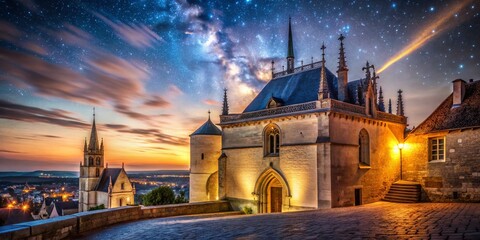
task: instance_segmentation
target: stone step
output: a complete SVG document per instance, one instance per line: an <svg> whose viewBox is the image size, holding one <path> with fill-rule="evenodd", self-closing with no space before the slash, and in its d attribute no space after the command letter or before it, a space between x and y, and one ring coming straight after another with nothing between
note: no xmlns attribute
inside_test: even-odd
<svg viewBox="0 0 480 240"><path fill-rule="evenodd" d="M384 201L390 202L403 203L416 203L419 201L411 200L397 199L391 198L387 198L387 197L382 200Z"/></svg>
<svg viewBox="0 0 480 240"><path fill-rule="evenodd" d="M404 196L400 196L387 194L387 196L385 196L385 199L392 199L402 201L412 201L417 202L419 198L415 196L416 197Z"/></svg>
<svg viewBox="0 0 480 240"><path fill-rule="evenodd" d="M395 189L391 189L390 188L389 193L398 193L413 194L417 194L421 192L418 190L411 190Z"/></svg>
<svg viewBox="0 0 480 240"><path fill-rule="evenodd" d="M392 183L391 188L402 189L418 189L421 187L418 185L419 186L415 185L405 185L393 184Z"/></svg>
<svg viewBox="0 0 480 240"><path fill-rule="evenodd" d="M415 194L414 195L408 194L402 194L392 193L388 193L387 197L399 198L403 198L408 199L417 200L419 199L419 195Z"/></svg>

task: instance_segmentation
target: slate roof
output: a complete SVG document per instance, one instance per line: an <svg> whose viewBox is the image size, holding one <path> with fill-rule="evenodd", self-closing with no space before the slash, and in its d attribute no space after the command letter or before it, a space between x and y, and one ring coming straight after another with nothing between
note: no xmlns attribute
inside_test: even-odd
<svg viewBox="0 0 480 240"><path fill-rule="evenodd" d="M321 67L311 69L274 79L269 82L246 108L243 113L266 109L268 103L271 98L277 98L282 100L285 106L309 102L318 100L318 94L320 82L320 77ZM326 69L327 85L331 99L338 99L338 79L327 67ZM350 103L355 103L357 96L357 88L361 81L361 80L349 81L347 86Z"/></svg>
<svg viewBox="0 0 480 240"><path fill-rule="evenodd" d="M56 209L59 214L60 215L64 215L64 210L77 209L78 209L78 201L69 201L67 202L55 202L54 204Z"/></svg>
<svg viewBox="0 0 480 240"><path fill-rule="evenodd" d="M190 135L190 136L197 135L222 135L222 131L214 124L213 123L209 118L206 122Z"/></svg>
<svg viewBox="0 0 480 240"><path fill-rule="evenodd" d="M251 112L266 109L268 102L272 97L282 99L285 106L319 100L318 99L318 94L320 82L320 67L288 75L271 80L267 84L255 98L246 108L243 112ZM337 94L337 79L335 75L326 68L327 84L332 98L336 98Z"/></svg>
<svg viewBox="0 0 480 240"><path fill-rule="evenodd" d="M438 131L461 129L476 127L480 127L480 80L466 83L464 99L459 107L452 108L453 102L453 93L449 95L431 115L416 128L409 133L412 134L421 134Z"/></svg>
<svg viewBox="0 0 480 240"><path fill-rule="evenodd" d="M122 168L105 168L103 171L98 184L96 187L95 191L97 191L108 192L108 188L110 180L110 176L112 180L112 186L114 185L116 181L122 170Z"/></svg>

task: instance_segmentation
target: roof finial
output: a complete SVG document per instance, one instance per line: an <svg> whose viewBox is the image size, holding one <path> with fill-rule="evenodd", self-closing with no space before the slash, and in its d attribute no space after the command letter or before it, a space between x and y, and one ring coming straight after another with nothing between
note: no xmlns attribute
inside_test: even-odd
<svg viewBox="0 0 480 240"><path fill-rule="evenodd" d="M380 86L379 92L378 105L378 109L383 112L385 112L384 98L383 95L382 87Z"/></svg>
<svg viewBox="0 0 480 240"><path fill-rule="evenodd" d="M339 60L338 71L347 70L348 70L346 63L344 47L343 41L345 38L343 34L340 34L340 37L337 39L340 40L340 45Z"/></svg>
<svg viewBox="0 0 480 240"><path fill-rule="evenodd" d="M212 111L208 110L208 118L210 121L210 116L211 112Z"/></svg>
<svg viewBox="0 0 480 240"><path fill-rule="evenodd" d="M404 108L402 94L403 91L400 88L398 91L397 106L397 110L396 115L403 116L404 116Z"/></svg>
<svg viewBox="0 0 480 240"><path fill-rule="evenodd" d="M271 68L272 80L274 77L274 69L275 71L274 64L274 60L272 60L271 63Z"/></svg>
<svg viewBox="0 0 480 240"><path fill-rule="evenodd" d="M224 95L223 102L222 115L228 115L229 113L229 108L227 94L227 88L224 88ZM273 69L272 72L273 74Z"/></svg>
<svg viewBox="0 0 480 240"><path fill-rule="evenodd" d="M329 98L328 94L329 95L327 82L325 64L325 51L326 47L325 46L323 42L321 47L322 53L322 60L321 75L320 84L319 95L319 99L324 99Z"/></svg>
<svg viewBox="0 0 480 240"><path fill-rule="evenodd" d="M389 99L388 106L388 113L391 114L392 114L392 104L391 99Z"/></svg>

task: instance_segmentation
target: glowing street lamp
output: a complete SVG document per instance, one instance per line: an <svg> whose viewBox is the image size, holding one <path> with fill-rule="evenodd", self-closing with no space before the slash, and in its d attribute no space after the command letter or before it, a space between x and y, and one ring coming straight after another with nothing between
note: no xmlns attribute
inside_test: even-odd
<svg viewBox="0 0 480 240"><path fill-rule="evenodd" d="M403 176L402 161L402 150L404 147L404 143L399 143L397 146L399 150L400 156L400 180L403 180Z"/></svg>

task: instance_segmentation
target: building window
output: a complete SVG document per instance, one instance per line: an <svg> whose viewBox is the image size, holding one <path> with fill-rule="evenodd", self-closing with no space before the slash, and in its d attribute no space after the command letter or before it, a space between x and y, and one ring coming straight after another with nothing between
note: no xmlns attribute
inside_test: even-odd
<svg viewBox="0 0 480 240"><path fill-rule="evenodd" d="M204 153L202 153L201 156L201 160L204 160Z"/></svg>
<svg viewBox="0 0 480 240"><path fill-rule="evenodd" d="M361 164L370 165L370 152L369 137L368 132L364 129L362 129L359 134L359 163Z"/></svg>
<svg viewBox="0 0 480 240"><path fill-rule="evenodd" d="M121 183L121 190L124 190L124 183Z"/></svg>
<svg viewBox="0 0 480 240"><path fill-rule="evenodd" d="M96 165L99 166L100 166L101 161L100 157L97 157L96 160Z"/></svg>
<svg viewBox="0 0 480 240"><path fill-rule="evenodd" d="M96 168L96 177L99 177L99 172L100 174L99 168Z"/></svg>
<svg viewBox="0 0 480 240"><path fill-rule="evenodd" d="M443 137L436 137L434 138L430 138L429 141L430 157L430 161L439 161L437 160L444 161L445 159L445 138Z"/></svg>
<svg viewBox="0 0 480 240"><path fill-rule="evenodd" d="M265 134L265 155L268 156L277 156L279 155L280 137L280 132L278 127L276 126L270 125L266 127Z"/></svg>
<svg viewBox="0 0 480 240"><path fill-rule="evenodd" d="M93 157L89 157L89 166L92 166L93 164Z"/></svg>
<svg viewBox="0 0 480 240"><path fill-rule="evenodd" d="M121 197L119 200L119 206L122 206L123 204L123 199Z"/></svg>

